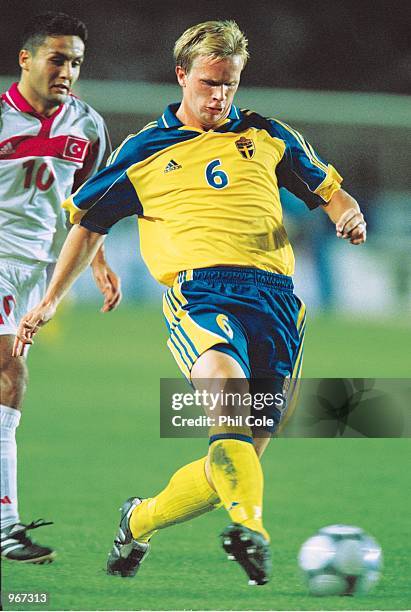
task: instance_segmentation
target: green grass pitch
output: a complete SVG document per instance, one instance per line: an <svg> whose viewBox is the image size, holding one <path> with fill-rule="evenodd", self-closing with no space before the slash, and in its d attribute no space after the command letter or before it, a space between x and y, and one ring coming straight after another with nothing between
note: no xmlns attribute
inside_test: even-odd
<svg viewBox="0 0 411 612"><path fill-rule="evenodd" d="M217 536L228 521L223 509L182 525L172 527L156 535L150 555L135 580L106 576L105 561L118 522L118 507L129 495L151 496L161 489L177 467L206 453L206 440L172 440L159 438L159 377L178 377L177 369L165 346L166 335L159 310L123 305L118 312L103 316L90 309L70 306L40 335L30 355L31 382L19 431L20 508L23 521L30 521L39 517L54 520L55 525L33 532L33 538L57 548L58 560L49 566L17 566L7 561L3 565L3 590L49 592L51 604L31 609L70 610L397 610L410 608L411 592L409 577L410 508L409 439L274 439L263 460L265 476L265 523L272 536L274 575L267 587L249 587L241 569L224 558ZM311 320L307 332L304 374L308 376L406 377L409 373L407 363L411 338L411 330L394 322L345 320L329 316ZM366 597L313 599L307 595L297 567L296 556L301 543L319 527L337 522L359 525L374 535L383 547L385 562L384 576L374 593ZM14 609L3 597L4 609Z"/></svg>

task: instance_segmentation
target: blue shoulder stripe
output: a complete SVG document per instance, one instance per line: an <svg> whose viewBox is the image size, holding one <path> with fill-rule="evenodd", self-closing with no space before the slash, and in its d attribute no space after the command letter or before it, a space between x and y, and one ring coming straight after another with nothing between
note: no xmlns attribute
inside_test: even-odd
<svg viewBox="0 0 411 612"><path fill-rule="evenodd" d="M85 212L79 223L88 229L102 233L106 233L116 222L125 217L136 214L140 216L144 214L143 207L138 195L138 185L134 185L130 180L127 173L129 168L158 152L172 146L177 143L197 137L199 133L180 129L161 130L156 123L148 124L140 133L131 135L112 153L107 166L80 187L72 198L75 207Z"/></svg>
<svg viewBox="0 0 411 612"><path fill-rule="evenodd" d="M270 119L270 122L272 130L272 135L276 135L285 141L290 149L296 148L301 149L304 154L305 154L312 164L323 170L326 175L327 171L327 165L324 160L320 158L311 145L304 138L299 132L284 122L277 119Z"/></svg>
<svg viewBox="0 0 411 612"><path fill-rule="evenodd" d="M128 136L109 158L107 166L88 181L74 194L73 199L76 206L81 209L88 209L95 204L98 199L102 197L106 198L111 189L125 188L125 184L130 183L125 173L132 166L144 160L152 155L177 143L191 139L199 136L198 132L177 129L165 131L157 127L157 121L153 124L149 124L139 133ZM136 198L135 188L131 188Z"/></svg>
<svg viewBox="0 0 411 612"><path fill-rule="evenodd" d="M147 127L137 134L129 136L114 153L112 159L111 164L123 169L131 166L144 160L158 152L181 142L189 140L201 135L195 131L175 129L165 130L158 127L156 122L155 126L151 127Z"/></svg>
<svg viewBox="0 0 411 612"><path fill-rule="evenodd" d="M314 193L315 188L323 181L327 172L327 166L318 156L307 141L295 130L277 119L269 119L247 109L241 109L244 120L240 125L240 130L246 127L253 127L265 131L272 137L282 140L286 145L283 157L276 168L278 186L286 189L305 202L309 209L313 209L324 203L323 199ZM318 163L313 163L313 159Z"/></svg>

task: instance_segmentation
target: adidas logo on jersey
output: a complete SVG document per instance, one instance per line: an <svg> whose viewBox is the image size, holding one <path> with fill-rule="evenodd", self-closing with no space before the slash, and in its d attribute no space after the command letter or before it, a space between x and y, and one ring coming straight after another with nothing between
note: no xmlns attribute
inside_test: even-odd
<svg viewBox="0 0 411 612"><path fill-rule="evenodd" d="M0 148L0 155L9 155L13 153L14 153L14 148L11 142L9 142Z"/></svg>
<svg viewBox="0 0 411 612"><path fill-rule="evenodd" d="M167 173L172 171L177 170L182 168L183 167L174 160L172 158L167 165L164 170L164 173Z"/></svg>

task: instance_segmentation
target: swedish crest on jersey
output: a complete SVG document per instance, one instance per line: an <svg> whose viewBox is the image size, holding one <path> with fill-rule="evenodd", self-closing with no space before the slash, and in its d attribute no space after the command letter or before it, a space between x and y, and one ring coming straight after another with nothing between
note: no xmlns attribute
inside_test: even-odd
<svg viewBox="0 0 411 612"><path fill-rule="evenodd" d="M254 156L256 149L255 145L253 140L242 136L239 140L235 141L235 144L242 157L246 159L250 159Z"/></svg>

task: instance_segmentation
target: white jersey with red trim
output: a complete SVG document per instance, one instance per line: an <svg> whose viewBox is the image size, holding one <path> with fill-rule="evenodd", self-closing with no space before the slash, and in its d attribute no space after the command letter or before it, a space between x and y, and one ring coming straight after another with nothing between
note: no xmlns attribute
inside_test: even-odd
<svg viewBox="0 0 411 612"><path fill-rule="evenodd" d="M0 258L17 259L27 263L42 262L54 262L57 258L66 235L66 216L60 204L90 176L96 172L103 158L106 146L105 127L102 117L87 104L72 96L49 117L40 116L19 92L17 84L13 84L9 90L1 96L0 105Z"/></svg>

